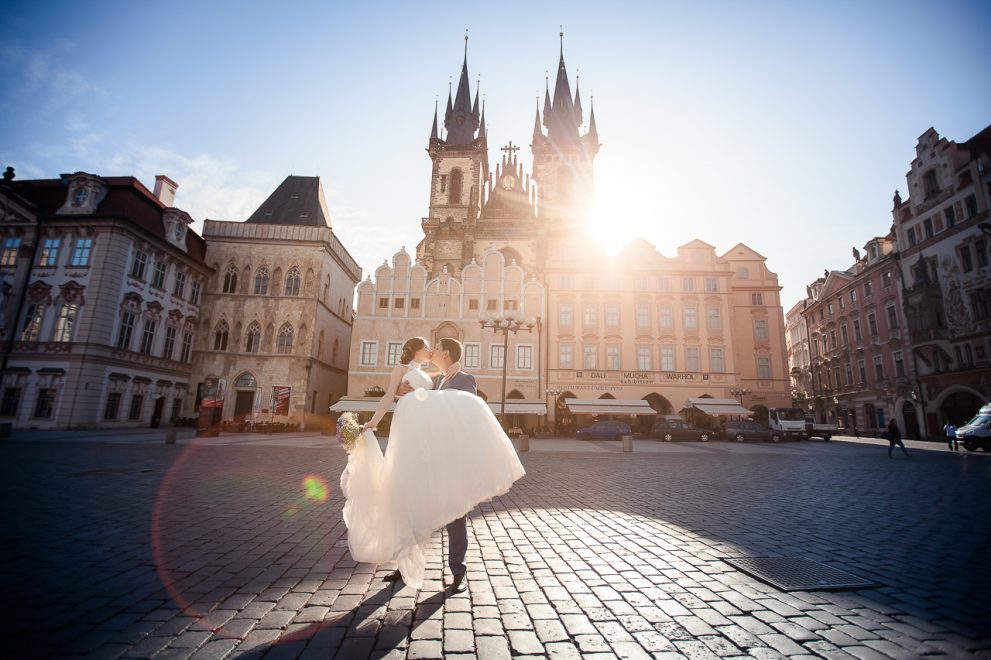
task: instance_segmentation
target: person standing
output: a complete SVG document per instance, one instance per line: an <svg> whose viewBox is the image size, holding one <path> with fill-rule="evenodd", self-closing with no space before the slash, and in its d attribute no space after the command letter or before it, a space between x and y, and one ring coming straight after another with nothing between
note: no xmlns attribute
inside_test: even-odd
<svg viewBox="0 0 991 660"><path fill-rule="evenodd" d="M959 442L957 436L957 427L950 420L944 427L944 432L947 440L948 448L952 451L959 451Z"/></svg>
<svg viewBox="0 0 991 660"><path fill-rule="evenodd" d="M892 456L892 451L896 445L900 446L906 457L909 456L902 440L900 431L896 421L892 418L888 424L886 436L889 442L888 453L889 460Z"/></svg>

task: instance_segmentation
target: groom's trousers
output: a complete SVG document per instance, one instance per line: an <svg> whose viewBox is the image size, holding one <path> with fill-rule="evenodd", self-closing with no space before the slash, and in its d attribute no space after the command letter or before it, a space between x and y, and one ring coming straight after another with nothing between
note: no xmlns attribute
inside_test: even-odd
<svg viewBox="0 0 991 660"><path fill-rule="evenodd" d="M448 541L448 563L453 576L464 575L467 569L465 559L468 545L466 525L466 515L453 521L447 525Z"/></svg>

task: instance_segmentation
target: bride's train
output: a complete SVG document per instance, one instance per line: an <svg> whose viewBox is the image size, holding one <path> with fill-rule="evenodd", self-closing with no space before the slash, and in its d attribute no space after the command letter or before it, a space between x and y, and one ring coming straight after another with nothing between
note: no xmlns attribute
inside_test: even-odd
<svg viewBox="0 0 991 660"><path fill-rule="evenodd" d="M415 589L422 586L425 561L424 548L434 532L452 521L465 515L479 503L505 493L525 472L509 439L484 400L472 394L456 390L431 391L420 389L401 398L396 404L387 451L383 454L373 433L367 430L357 442L341 479L341 487L346 500L343 514L348 530L349 550L356 561L380 564L396 560L404 581Z"/></svg>

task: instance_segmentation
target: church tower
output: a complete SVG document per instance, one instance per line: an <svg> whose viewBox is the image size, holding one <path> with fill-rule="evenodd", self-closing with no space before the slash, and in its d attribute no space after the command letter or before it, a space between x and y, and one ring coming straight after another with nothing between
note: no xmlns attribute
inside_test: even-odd
<svg viewBox="0 0 991 660"><path fill-rule="evenodd" d="M472 102L467 65L467 37L465 37L465 55L456 94L452 97L450 89L443 122L445 133L441 140L438 124L438 112L436 106L427 151L432 161L429 216L422 219L424 238L416 248L417 260L427 268L431 278L446 270L453 275L459 274L463 266L471 262L473 251L473 237L482 204L483 184L489 177L484 108L480 113L478 88Z"/></svg>
<svg viewBox="0 0 991 660"><path fill-rule="evenodd" d="M593 162L599 148L594 111L591 107L587 133L580 135L580 129L583 123L583 113L578 84L572 97L563 55L563 33L561 33L561 52L552 101L549 86L545 91L542 123L540 108L537 109L531 146L533 155L533 178L538 185L538 206L540 218L545 224L566 226L583 223L587 219L593 196ZM541 126L547 129L546 135Z"/></svg>

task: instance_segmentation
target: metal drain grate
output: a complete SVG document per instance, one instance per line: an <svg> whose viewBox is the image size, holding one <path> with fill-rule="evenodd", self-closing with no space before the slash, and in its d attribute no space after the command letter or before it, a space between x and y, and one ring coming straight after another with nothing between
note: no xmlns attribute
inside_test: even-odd
<svg viewBox="0 0 991 660"><path fill-rule="evenodd" d="M842 570L834 568L819 562L799 557L750 557L748 558L727 558L723 560L741 571L777 588L782 591L814 591L866 589L880 586L878 583L864 579Z"/></svg>

